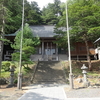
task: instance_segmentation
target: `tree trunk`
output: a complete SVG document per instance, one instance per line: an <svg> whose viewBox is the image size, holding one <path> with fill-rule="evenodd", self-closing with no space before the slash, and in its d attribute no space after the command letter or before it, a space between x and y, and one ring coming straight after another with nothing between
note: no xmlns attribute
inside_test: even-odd
<svg viewBox="0 0 100 100"><path fill-rule="evenodd" d="M85 40L86 47L87 53L88 66L90 71L92 70L91 61L89 50L89 48L87 40Z"/></svg>
<svg viewBox="0 0 100 100"><path fill-rule="evenodd" d="M2 39L4 38L4 26L5 22L4 17L4 7L2 3L2 15L1 13L2 17L2 24L0 36L0 75L1 77L1 72L2 64L2 60L3 48L3 43Z"/></svg>
<svg viewBox="0 0 100 100"><path fill-rule="evenodd" d="M2 60L3 48L3 43L4 42L0 41L0 77L1 75L2 64Z"/></svg>

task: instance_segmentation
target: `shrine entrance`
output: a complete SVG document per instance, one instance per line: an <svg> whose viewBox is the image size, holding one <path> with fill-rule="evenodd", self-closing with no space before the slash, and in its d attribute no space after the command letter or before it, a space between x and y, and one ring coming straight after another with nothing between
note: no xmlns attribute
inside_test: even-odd
<svg viewBox="0 0 100 100"><path fill-rule="evenodd" d="M42 56L43 60L51 60L55 59L56 60L58 53L58 49L56 45L56 43L55 45L52 41L46 42L42 41L42 50L41 48L42 52Z"/></svg>

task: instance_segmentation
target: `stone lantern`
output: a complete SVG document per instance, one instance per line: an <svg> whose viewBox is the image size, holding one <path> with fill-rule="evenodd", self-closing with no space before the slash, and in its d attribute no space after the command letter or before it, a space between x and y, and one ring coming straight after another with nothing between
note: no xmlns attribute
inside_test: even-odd
<svg viewBox="0 0 100 100"><path fill-rule="evenodd" d="M11 72L10 77L10 84L6 87L10 87L14 86L14 72L15 70L14 66L11 66L11 67L9 71Z"/></svg>
<svg viewBox="0 0 100 100"><path fill-rule="evenodd" d="M84 87L88 87L89 85L89 83L87 79L87 71L85 71L89 68L85 66L85 64L83 64L83 66L80 68L84 71L82 71L83 75L83 81Z"/></svg>

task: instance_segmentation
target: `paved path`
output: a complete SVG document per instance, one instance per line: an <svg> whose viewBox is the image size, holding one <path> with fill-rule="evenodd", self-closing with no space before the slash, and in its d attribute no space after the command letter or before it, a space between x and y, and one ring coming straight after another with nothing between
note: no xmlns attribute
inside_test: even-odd
<svg viewBox="0 0 100 100"><path fill-rule="evenodd" d="M32 87L34 88L30 87L33 89L28 90L27 93L26 93L21 97L17 100L66 100L67 99L64 91L64 86L66 85L59 85L61 86L58 85L52 86L52 84L46 84L48 85L44 84L46 85L37 85Z"/></svg>
<svg viewBox="0 0 100 100"><path fill-rule="evenodd" d="M28 89L29 89L25 94L18 99L19 100L100 100L100 98L95 98L97 97L93 98L86 98L88 97L84 98L81 98L82 97L82 93L80 97L80 98L67 98L67 97L64 90L65 87L70 87L68 85L64 85L52 84L43 84L41 85L37 84L39 85L34 85L27 87L23 88L27 90ZM74 95L75 93L74 89L73 91L72 89L72 94L70 95ZM88 94L87 90L86 93ZM83 93L82 90L81 92Z"/></svg>

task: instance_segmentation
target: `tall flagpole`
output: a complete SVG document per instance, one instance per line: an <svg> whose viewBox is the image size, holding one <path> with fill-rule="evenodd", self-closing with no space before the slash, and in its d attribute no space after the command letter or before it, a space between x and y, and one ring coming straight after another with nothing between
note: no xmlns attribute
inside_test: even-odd
<svg viewBox="0 0 100 100"><path fill-rule="evenodd" d="M71 61L71 56L70 43L69 31L68 18L68 6L67 8L68 3L67 0L66 1L66 19L67 31L68 44L68 48L69 60L70 71L69 78L70 83L70 87L72 90L74 86L73 85L73 79L72 68L71 64L72 66Z"/></svg>
<svg viewBox="0 0 100 100"><path fill-rule="evenodd" d="M24 22L24 0L23 0L23 4L22 17L22 30L20 42L20 55L19 68L18 81L18 82L17 86L20 91L22 88L22 71L21 73L22 65L22 47L23 35Z"/></svg>

